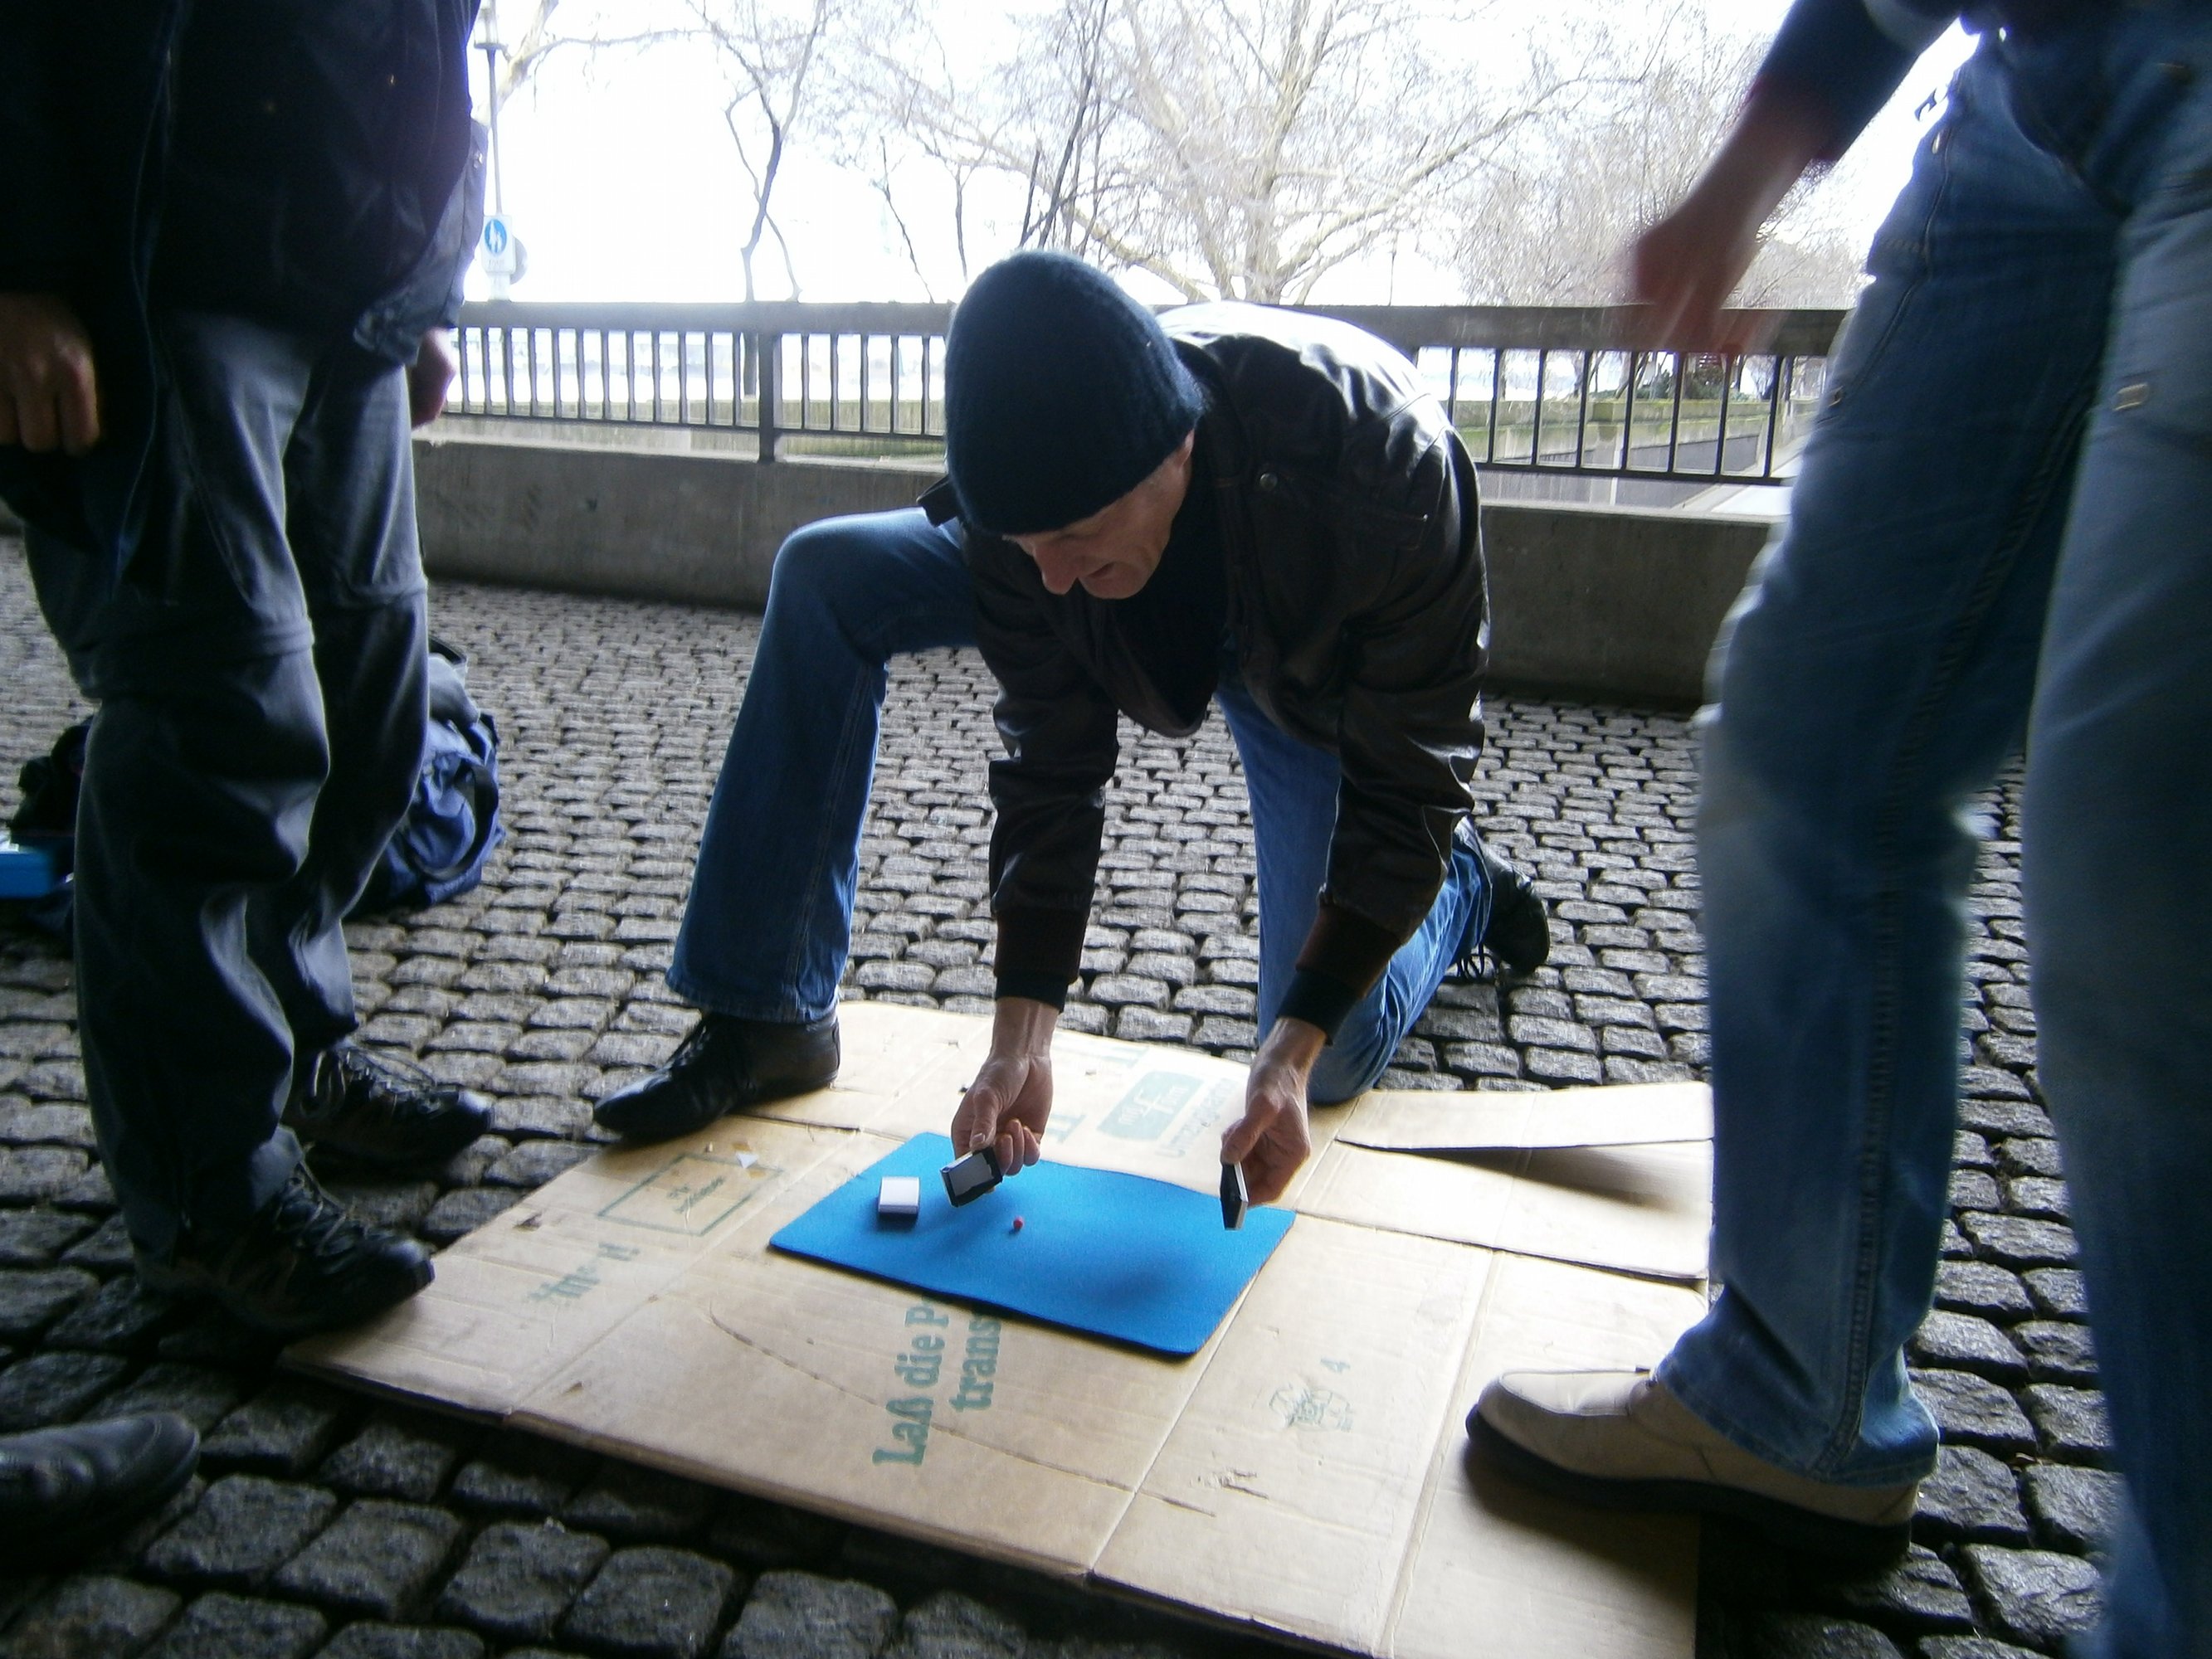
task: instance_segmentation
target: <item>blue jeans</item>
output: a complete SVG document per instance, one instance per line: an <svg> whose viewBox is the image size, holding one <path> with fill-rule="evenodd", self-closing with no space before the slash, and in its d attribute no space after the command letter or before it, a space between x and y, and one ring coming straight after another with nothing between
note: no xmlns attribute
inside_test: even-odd
<svg viewBox="0 0 2212 1659"><path fill-rule="evenodd" d="M1784 533L1764 557L1716 653L1716 702L1705 714L1701 837L1717 1121L1715 1305L1660 1368L1685 1403L1742 1446L1794 1470L1850 1484L1909 1480L1931 1468L1937 1431L1906 1382L1902 1348L1930 1305L1956 1115L1963 902L1976 854L1968 806L2026 732L2024 866L2043 1084L2061 1133L2106 1393L2136 1512L2114 1554L2105 1651L2130 1658L2212 1652L2212 1245L2202 1196L2212 1188L2212 996L2205 840L2212 817L2212 14L2190 3L2100 13L2053 37L1983 42L1875 246Z"/></svg>
<svg viewBox="0 0 2212 1659"><path fill-rule="evenodd" d="M668 981L689 1002L721 1013L787 1024L817 1018L834 1008L849 946L858 857L891 655L976 642L969 580L952 526L933 527L921 509L828 520L796 532L778 552L762 633L710 811ZM1260 1031L1271 1024L1316 914L1335 814L1340 769L1334 757L1284 734L1231 678L1217 693L1243 763L1254 824L1261 920ZM1429 917L1344 1024L1314 1073L1310 1092L1317 1103L1347 1098L1373 1084L1447 971L1472 919L1478 938L1491 902L1480 859L1461 846Z"/></svg>

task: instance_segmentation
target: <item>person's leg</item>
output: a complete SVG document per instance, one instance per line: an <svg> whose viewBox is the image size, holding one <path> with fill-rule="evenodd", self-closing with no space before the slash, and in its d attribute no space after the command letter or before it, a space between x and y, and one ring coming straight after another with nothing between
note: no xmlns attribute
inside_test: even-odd
<svg viewBox="0 0 2212 1659"><path fill-rule="evenodd" d="M1480 937L1494 897L1471 829L1455 840L1449 872L1433 906L1418 930L1394 956L1375 988L1349 1014L1315 1070L1309 1090L1313 1103L1326 1104L1346 1101L1373 1086L1395 1058L1401 1041L1428 1006L1468 939Z"/></svg>
<svg viewBox="0 0 2212 1659"><path fill-rule="evenodd" d="M1286 734L1265 714L1239 683L1225 677L1216 694L1243 764L1253 822L1261 940L1261 980L1257 1000L1257 1034L1262 1037L1272 1025L1316 915L1336 815L1340 769L1335 757ZM1394 957L1379 981L1353 1009L1317 1062L1308 1088L1313 1104L1334 1104L1363 1092L1386 1070L1403 1036L1432 998L1479 913L1486 916L1489 896L1481 860L1471 844L1455 844L1449 873L1420 929Z"/></svg>
<svg viewBox="0 0 2212 1659"><path fill-rule="evenodd" d="M1712 1028L1716 1142L1715 1306L1659 1367L1659 1379L1705 1424L1782 1470L1869 1490L1918 1480L1933 1463L1936 1429L1906 1384L1902 1348L1929 1307L1947 1194L1957 1084L1963 898L1975 855L1966 807L1993 776L2023 724L2081 422L2101 352L2112 264L2111 218L2075 177L2028 142L2009 112L1995 51L1988 46L1966 70L1869 260L1875 279L1849 326L1781 539L1762 561L1723 637L1715 705L1705 713L1700 845Z"/></svg>
<svg viewBox="0 0 2212 1659"><path fill-rule="evenodd" d="M410 1239L356 1221L316 1186L280 1116L295 1068L286 1000L261 968L249 938L256 908L300 876L329 758L306 598L286 536L284 456L307 402L322 346L294 332L221 316L161 312L155 321L164 381L143 536L119 579L88 575L79 552L42 540L32 561L42 602L100 708L93 726L79 806L76 913L79 1032L96 1133L145 1280L157 1290L212 1295L241 1319L288 1337L355 1322L413 1293L433 1277L428 1254Z"/></svg>
<svg viewBox="0 0 2212 1659"><path fill-rule="evenodd" d="M291 880L254 893L248 908L248 948L282 1004L294 1042L294 1073L284 1122L319 1146L378 1164L416 1166L449 1157L489 1127L490 1107L478 1097L343 1042L356 1024L343 924L409 805L421 770L425 735L427 625L413 489L409 404L404 370L339 341L318 357L284 456L286 533L309 611L330 758L329 772L316 798L305 859Z"/></svg>
<svg viewBox="0 0 2212 1659"><path fill-rule="evenodd" d="M283 538L282 454L306 393L311 359L293 337L219 319L168 317L159 328L170 392L161 415L145 532L128 572L112 584L88 578L78 550L46 543L33 557L42 601L85 668L85 690L100 701L87 753L76 850L76 965L82 1048L100 1149L135 1243L158 1256L170 1250L185 1224L219 1229L241 1223L283 1189L300 1155L277 1121L292 1064L283 1006L244 946L249 901L296 875L327 761L306 608Z"/></svg>
<svg viewBox="0 0 2212 1659"><path fill-rule="evenodd" d="M2104 1652L2124 1659L2212 1655L2212 1237L2205 1228L2204 1193L2212 1187L2212 1118L2203 1082L2212 1062L2212 893L2205 881L2207 826L2212 824L2212 32L2200 27L2108 74L2118 105L2172 99L2177 64L2196 71L2186 101L2160 122L2158 161L2136 190L2100 398L2090 424L2056 586L2030 735L2022 854L2041 1079L2059 1131L2114 1440L2135 1510L2108 1567Z"/></svg>
<svg viewBox="0 0 2212 1659"><path fill-rule="evenodd" d="M252 955L283 1006L302 1061L349 1034L356 1022L342 923L408 805L421 765L425 729L427 626L414 498L405 373L341 343L318 361L284 457L286 529L314 634L314 663L329 749L328 774L316 797L304 860L291 880L255 893L248 908Z"/></svg>
<svg viewBox="0 0 2212 1659"><path fill-rule="evenodd" d="M712 804L667 981L685 1000L712 1012L790 1025L817 1020L833 1011L848 952L858 860L890 655L975 642L974 607L955 526L933 526L920 509L824 520L793 534L777 554L762 632Z"/></svg>

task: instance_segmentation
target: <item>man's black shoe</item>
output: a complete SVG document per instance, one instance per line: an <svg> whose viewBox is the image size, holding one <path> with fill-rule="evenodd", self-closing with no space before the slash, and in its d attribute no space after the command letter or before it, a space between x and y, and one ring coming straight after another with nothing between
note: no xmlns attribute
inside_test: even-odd
<svg viewBox="0 0 2212 1659"><path fill-rule="evenodd" d="M1551 941L1547 911L1527 877L1481 840L1463 823L1457 840L1482 861L1491 900L1487 925L1480 937L1463 939L1455 963L1455 974L1465 978L1483 977L1486 957L1504 971L1518 975L1532 972L1548 960Z"/></svg>
<svg viewBox="0 0 2212 1659"><path fill-rule="evenodd" d="M168 1293L208 1295L242 1321L262 1330L289 1338L355 1325L408 1298L430 1282L434 1273L428 1252L413 1240L361 1221L325 1194L302 1164L275 1198L240 1227L219 1231L189 1228L165 1259L139 1255L138 1274L150 1288Z"/></svg>
<svg viewBox="0 0 2212 1659"><path fill-rule="evenodd" d="M364 1162L395 1168L441 1163L489 1130L492 1117L490 1107L477 1096L362 1050L349 1042L339 1042L307 1060L283 1115L283 1122L304 1139Z"/></svg>
<svg viewBox="0 0 2212 1659"><path fill-rule="evenodd" d="M165 1501L185 1484L197 1465L199 1441L191 1425L174 1414L157 1412L0 1437L0 1556L9 1573L70 1565L114 1536L123 1525Z"/></svg>
<svg viewBox="0 0 2212 1659"><path fill-rule="evenodd" d="M825 1086L836 1076L842 1056L835 1012L807 1024L781 1024L707 1012L660 1069L599 1102L594 1119L601 1127L634 1140L653 1142L696 1132L728 1113Z"/></svg>
<svg viewBox="0 0 2212 1659"><path fill-rule="evenodd" d="M1528 878L1486 845L1480 848L1492 894L1489 925L1480 945L1493 955L1508 972L1527 974L1543 965L1548 958L1552 941L1546 909Z"/></svg>

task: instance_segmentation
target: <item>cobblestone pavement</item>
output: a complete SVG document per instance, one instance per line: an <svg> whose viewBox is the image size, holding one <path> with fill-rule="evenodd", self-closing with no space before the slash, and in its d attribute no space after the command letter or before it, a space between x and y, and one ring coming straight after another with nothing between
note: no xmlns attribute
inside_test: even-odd
<svg viewBox="0 0 2212 1659"><path fill-rule="evenodd" d="M0 1582L0 1644L15 1655L475 1659L489 1655L962 1659L1273 1652L1020 1576L515 1435L388 1407L278 1373L272 1349L207 1313L139 1293L83 1110L68 961L17 921L0 927L0 1430L158 1405L184 1412L206 1435L203 1478L79 1576ZM353 928L365 1037L494 1097L498 1129L430 1178L393 1182L326 1171L360 1211L445 1245L586 1154L590 1100L663 1056L690 1022L660 981L702 822L757 628L739 614L459 586L435 594L437 626L475 655L474 685L504 732L509 837L481 889L440 908ZM1992 1659L2051 1653L2094 1607L2093 1555L2115 1486L2051 1125L2037 1103L2009 793L1999 799L1972 905L1965 1103L1939 1297L1914 1358L1948 1441L1904 1567L1871 1583L1815 1577L1709 1532L1700 1654ZM1514 1088L1695 1076L1705 1054L1688 728L1674 716L1498 699L1480 785L1493 841L1535 872L1555 917L1553 966L1508 989L1448 987L1397 1057L1395 1085ZM1133 741L1112 800L1104 886L1069 1024L1237 1054L1249 1048L1255 967L1250 841L1233 751L1217 722L1188 742ZM985 673L973 655L935 653L898 668L865 856L854 994L985 1008L982 758L992 748ZM14 770L80 711L34 613L15 550L0 545L0 806L12 811Z"/></svg>

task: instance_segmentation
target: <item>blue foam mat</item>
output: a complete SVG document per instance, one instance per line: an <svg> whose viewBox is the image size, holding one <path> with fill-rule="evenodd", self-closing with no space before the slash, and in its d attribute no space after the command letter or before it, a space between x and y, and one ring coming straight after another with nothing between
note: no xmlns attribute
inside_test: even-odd
<svg viewBox="0 0 2212 1659"><path fill-rule="evenodd" d="M952 1159L951 1145L942 1134L917 1136L827 1196L774 1236L773 1248L957 1300L986 1305L1058 1326L1171 1354L1186 1355L1201 1349L1294 1222L1290 1210L1255 1206L1240 1231L1224 1229L1218 1196L1133 1176L1047 1161L1003 1182L994 1192L956 1210L946 1195L939 1170ZM895 1175L922 1177L922 1211L913 1224L883 1223L875 1213L880 1180Z"/></svg>

